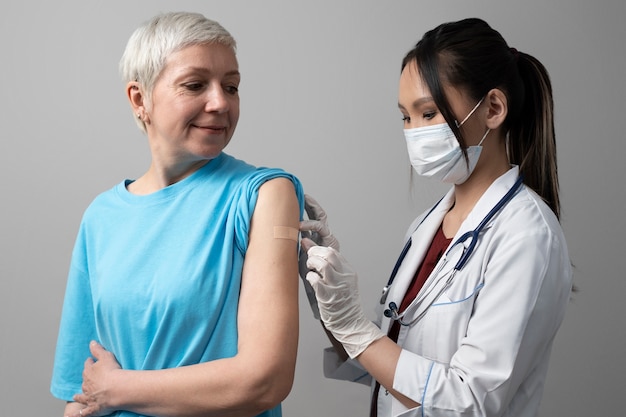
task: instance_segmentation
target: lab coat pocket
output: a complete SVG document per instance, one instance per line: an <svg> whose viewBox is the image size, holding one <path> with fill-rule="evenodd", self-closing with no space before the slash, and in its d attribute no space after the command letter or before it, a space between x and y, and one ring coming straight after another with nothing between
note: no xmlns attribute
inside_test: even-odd
<svg viewBox="0 0 626 417"><path fill-rule="evenodd" d="M474 301L482 285L471 288L464 288L454 285L433 303L415 330L415 336L406 338L409 340L413 338L418 341L414 351L431 360L444 364L449 364L452 357L460 345L461 340L465 337L469 321L473 311Z"/></svg>
<svg viewBox="0 0 626 417"><path fill-rule="evenodd" d="M403 412L394 415L397 417L421 417L423 416L422 412L422 408L423 407L420 406L413 408Z"/></svg>

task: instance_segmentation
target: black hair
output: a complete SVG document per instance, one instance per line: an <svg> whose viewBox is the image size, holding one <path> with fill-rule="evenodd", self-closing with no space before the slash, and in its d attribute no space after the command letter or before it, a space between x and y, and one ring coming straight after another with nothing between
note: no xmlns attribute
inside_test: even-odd
<svg viewBox="0 0 626 417"><path fill-rule="evenodd" d="M547 70L536 58L508 46L501 34L479 18L469 18L454 22L445 23L425 33L423 37L402 61L402 70L408 65L416 65L440 112L452 129L465 153L466 142L458 128L443 86L448 85L461 89L477 102L495 87L507 96L508 112L503 127L508 131L509 139L508 148L510 162L519 166L525 183L542 197L558 217L560 217L559 189L553 116L553 102L551 82Z"/></svg>

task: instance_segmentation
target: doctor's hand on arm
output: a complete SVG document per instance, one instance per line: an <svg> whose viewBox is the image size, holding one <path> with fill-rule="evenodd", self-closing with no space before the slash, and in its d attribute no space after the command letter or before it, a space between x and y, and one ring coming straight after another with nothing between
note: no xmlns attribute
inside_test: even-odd
<svg viewBox="0 0 626 417"><path fill-rule="evenodd" d="M328 224L327 215L325 211L315 199L309 195L305 195L305 210L309 219L300 222L300 230L302 233L302 238L312 241L315 245L331 247L338 251L340 250L340 243L332 233Z"/></svg>
<svg viewBox="0 0 626 417"><path fill-rule="evenodd" d="M307 261L308 257L307 252L310 247L317 245L331 247L339 251L340 247L339 242L332 233L329 226L326 213L319 203L310 195L305 195L305 209L308 219L300 222L300 229L302 238L299 256L299 274L302 280L305 291L315 319L321 321L315 292L311 285L306 278L306 276L310 270L307 265ZM326 335L340 359L344 362L350 358L343 347L325 327L322 321L321 323Z"/></svg>
<svg viewBox="0 0 626 417"><path fill-rule="evenodd" d="M396 365L402 349L366 317L360 304L357 275L347 261L339 252L339 242L330 231L325 210L309 195L305 196L306 209L309 220L301 222L300 229L304 232L314 232L310 234L303 233L299 270L305 286L311 289L315 296L320 319L327 335L339 357L344 361L350 358L355 358L367 369L369 373L406 406L412 408L420 404L392 390Z"/></svg>
<svg viewBox="0 0 626 417"><path fill-rule="evenodd" d="M343 347L350 358L357 359L361 364L375 379L408 408L414 408L420 404L394 391L393 384L397 363L402 349L390 339L372 322L367 318L360 304L357 275L347 261L339 252L332 248L319 246L307 246L308 259L307 264L310 270L306 277L314 290L317 298L322 322L324 326Z"/></svg>
<svg viewBox="0 0 626 417"><path fill-rule="evenodd" d="M84 393L74 398L85 406L82 417L97 416L112 410L125 410L158 417L227 416L253 416L278 405L290 392L294 377L298 338L298 279L297 240L275 237L274 226L297 229L299 221L299 206L292 182L282 177L268 181L261 186L249 233L249 243L243 267L238 313L238 352L232 357L171 369L140 371L120 369L112 354L97 346L93 351L96 362L86 361L84 373Z"/></svg>
<svg viewBox="0 0 626 417"><path fill-rule="evenodd" d="M324 210L314 198L309 195L305 195L305 211L309 220L302 220L299 225L301 236L301 244L299 252L299 275L302 280L306 295L315 319L320 320L319 310L315 293L309 282L307 281L306 276L309 271L307 264L308 255L307 252L310 247L317 245L331 247L339 251L340 246L338 241L332 233L328 224L326 212ZM346 355L339 343L326 331L327 335L338 353L345 360Z"/></svg>

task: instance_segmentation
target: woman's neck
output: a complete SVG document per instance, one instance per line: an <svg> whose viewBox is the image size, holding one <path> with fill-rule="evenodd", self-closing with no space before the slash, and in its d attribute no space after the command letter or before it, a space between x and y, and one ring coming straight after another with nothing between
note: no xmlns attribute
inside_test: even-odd
<svg viewBox="0 0 626 417"><path fill-rule="evenodd" d="M133 194L142 195L146 195L155 192L173 184L185 178L193 173L210 161L208 160L201 160L191 164L186 165L183 167L171 167L168 169L161 167L153 161L150 166L147 172L135 181L127 186L128 191Z"/></svg>

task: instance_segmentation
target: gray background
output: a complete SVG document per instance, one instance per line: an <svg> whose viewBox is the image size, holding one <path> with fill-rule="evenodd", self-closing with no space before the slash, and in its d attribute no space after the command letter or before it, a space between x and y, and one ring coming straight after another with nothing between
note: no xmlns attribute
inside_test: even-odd
<svg viewBox="0 0 626 417"><path fill-rule="evenodd" d="M2 416L62 415L62 404L47 392L70 252L82 212L95 195L122 180L140 175L149 163L146 141L134 125L116 66L131 30L157 12L173 10L198 11L221 22L239 41L238 53L243 80L241 87L242 117L228 152L257 165L280 166L298 175L305 187L326 208L345 255L360 273L362 298L370 313L401 247L403 233L414 216L437 199L444 189L439 185L417 178L412 181L396 99L400 60L425 31L442 22L472 16L484 17L511 45L540 59L550 71L554 86L564 226L580 292L571 303L555 346L541 416L619 415L623 405L626 341L624 295L625 173L626 142L624 136L626 85L626 4L623 0L429 1L408 0L310 1L267 0L257 1L184 1L170 2L19 1L3 3L0 15L0 174L3 199L0 208L0 405ZM321 353L327 343L319 325L313 319L301 293L301 338L295 386L284 404L284 416L364 416L367 410L368 388L322 378Z"/></svg>

